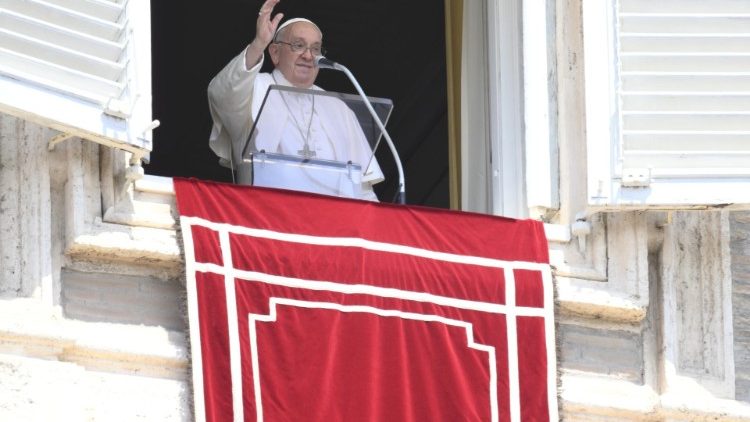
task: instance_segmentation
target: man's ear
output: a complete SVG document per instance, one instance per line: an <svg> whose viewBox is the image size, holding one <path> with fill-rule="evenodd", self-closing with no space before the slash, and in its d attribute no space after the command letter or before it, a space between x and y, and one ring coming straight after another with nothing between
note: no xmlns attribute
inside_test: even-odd
<svg viewBox="0 0 750 422"><path fill-rule="evenodd" d="M273 43L269 45L268 50L271 59L274 66L274 67L278 65L280 53L278 44Z"/></svg>

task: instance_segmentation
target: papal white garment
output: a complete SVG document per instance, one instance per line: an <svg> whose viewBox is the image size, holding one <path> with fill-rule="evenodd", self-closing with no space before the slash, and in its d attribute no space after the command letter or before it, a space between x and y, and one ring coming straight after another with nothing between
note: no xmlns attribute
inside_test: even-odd
<svg viewBox="0 0 750 422"><path fill-rule="evenodd" d="M342 101L337 98L276 91L274 95L269 95L254 134L250 140L252 149L256 151L276 152L291 155L302 155L302 151L308 150L314 152L314 158L356 163L362 166L362 192L365 199L376 199L371 186L383 180L383 175L358 122L352 110ZM263 60L251 69L246 69L244 51L228 64L209 84L208 95L213 127L209 142L212 149L224 163L236 169L238 183L250 183L250 165L241 162L241 154L270 85L292 86L277 69L270 74L259 73ZM316 85L312 89L321 90Z"/></svg>

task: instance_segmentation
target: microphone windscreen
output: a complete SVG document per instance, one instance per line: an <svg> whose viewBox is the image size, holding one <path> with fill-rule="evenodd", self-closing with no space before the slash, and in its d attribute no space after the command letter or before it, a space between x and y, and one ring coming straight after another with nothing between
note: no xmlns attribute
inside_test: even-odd
<svg viewBox="0 0 750 422"><path fill-rule="evenodd" d="M322 55L320 55L315 57L315 63L317 67L324 68L335 69L335 67L336 63Z"/></svg>

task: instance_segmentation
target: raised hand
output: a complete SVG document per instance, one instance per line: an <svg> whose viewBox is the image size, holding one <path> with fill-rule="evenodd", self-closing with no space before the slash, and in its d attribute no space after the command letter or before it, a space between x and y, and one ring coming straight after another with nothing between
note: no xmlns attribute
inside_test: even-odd
<svg viewBox="0 0 750 422"><path fill-rule="evenodd" d="M281 12L272 17L273 9L280 0L266 0L262 7L260 8L256 24L256 34L254 39L247 48L245 55L246 66L248 69L256 65L260 60L266 47L272 42L274 35L283 16Z"/></svg>
<svg viewBox="0 0 750 422"><path fill-rule="evenodd" d="M256 27L256 35L255 39L261 43L264 49L269 45L272 40L280 21L283 17L283 13L278 13L271 19L273 9L280 0L267 0L260 9L258 16Z"/></svg>

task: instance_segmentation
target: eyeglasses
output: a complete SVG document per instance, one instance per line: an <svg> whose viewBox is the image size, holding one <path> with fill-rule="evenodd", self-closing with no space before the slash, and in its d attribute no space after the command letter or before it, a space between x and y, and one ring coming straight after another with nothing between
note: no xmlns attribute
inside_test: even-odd
<svg viewBox="0 0 750 422"><path fill-rule="evenodd" d="M300 53L305 54L303 53L308 49L313 56L325 55L325 49L321 46L316 45L308 46L301 42L297 42L291 43L280 41L274 41L279 44L284 44L289 46L291 51L295 53Z"/></svg>

